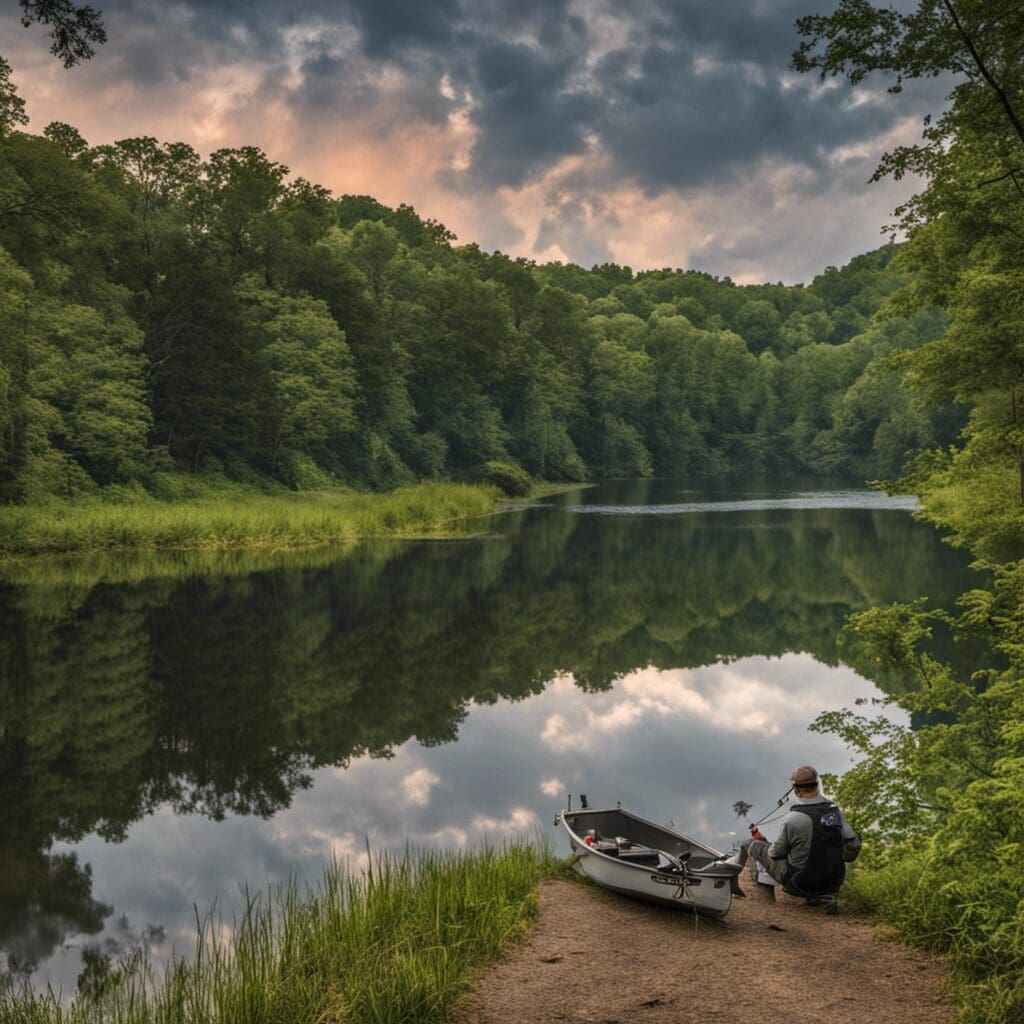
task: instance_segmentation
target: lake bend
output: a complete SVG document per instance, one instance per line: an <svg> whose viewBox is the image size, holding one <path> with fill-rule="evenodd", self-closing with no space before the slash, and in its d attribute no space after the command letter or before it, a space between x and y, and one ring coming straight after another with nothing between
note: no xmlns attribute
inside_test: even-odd
<svg viewBox="0 0 1024 1024"><path fill-rule="evenodd" d="M767 813L800 761L836 773L851 762L839 740L807 729L818 713L898 689L902 682L842 663L837 638L846 616L863 608L926 595L946 607L981 578L929 525L913 518L913 498L886 496L849 481L737 479L709 481L631 481L607 483L505 510L451 540L365 543L347 551L284 559L271 568L212 571L206 563L112 584L73 574L0 582L0 742L3 796L0 946L4 971L72 992L86 946L113 953L144 944L156 962L193 946L196 916L214 905L227 923L245 907L245 893L293 877L316 879L326 859L346 859L357 870L370 850L471 845L538 831L558 842L550 822L568 793L587 793L593 805L621 803L726 850L746 829L731 808L740 799Z"/></svg>

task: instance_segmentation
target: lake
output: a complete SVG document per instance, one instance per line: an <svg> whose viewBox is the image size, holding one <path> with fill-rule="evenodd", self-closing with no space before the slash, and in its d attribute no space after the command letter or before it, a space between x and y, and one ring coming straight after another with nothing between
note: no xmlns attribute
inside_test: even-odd
<svg viewBox="0 0 1024 1024"><path fill-rule="evenodd" d="M858 609L924 595L946 606L980 580L932 528L912 518L913 499L890 498L841 481L631 481L574 491L471 525L480 532L445 541L368 543L346 552L285 555L268 565L181 557L130 572L48 571L0 584L0 734L3 872L0 878L0 947L8 971L72 989L86 944L112 952L143 942L156 959L191 947L196 912L216 904L227 921L244 905L245 891L297 875L315 879L326 858L348 858L356 868L373 851L492 842L535 829L555 840L552 818L568 794L588 793L592 806L616 803L726 849L746 830L731 806L743 799L765 814L786 788L791 767L807 760L823 771L842 771L850 760L839 741L806 729L818 712L899 688L900 678L875 678L841 663L837 637L846 616Z"/></svg>

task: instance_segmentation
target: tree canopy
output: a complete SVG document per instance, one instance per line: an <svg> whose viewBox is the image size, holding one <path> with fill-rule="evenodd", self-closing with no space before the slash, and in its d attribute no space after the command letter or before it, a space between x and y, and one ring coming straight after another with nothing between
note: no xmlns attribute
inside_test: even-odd
<svg viewBox="0 0 1024 1024"><path fill-rule="evenodd" d="M0 142L0 313L12 326L0 342L0 496L9 502L84 495L109 486L149 486L161 472L213 473L298 487L331 482L379 488L428 477L480 478L517 472L557 480L774 469L893 475L910 447L952 442L959 422L951 403L924 412L901 391L883 360L939 337L945 321L929 307L911 309L883 329L871 325L878 307L913 278L895 267L893 245L826 271L807 286L744 285L692 271L541 265L455 242L444 226L360 195L335 198L253 147L220 150L203 159L189 145L141 137L93 147L70 125L54 122L39 136L12 130Z"/></svg>

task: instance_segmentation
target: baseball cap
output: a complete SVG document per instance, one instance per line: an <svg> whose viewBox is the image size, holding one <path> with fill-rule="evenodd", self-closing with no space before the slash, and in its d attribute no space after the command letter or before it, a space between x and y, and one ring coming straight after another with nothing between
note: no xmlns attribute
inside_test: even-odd
<svg viewBox="0 0 1024 1024"><path fill-rule="evenodd" d="M809 786L816 786L819 781L818 771L812 766L808 765L802 765L795 768L791 776L791 781L794 785L800 787Z"/></svg>

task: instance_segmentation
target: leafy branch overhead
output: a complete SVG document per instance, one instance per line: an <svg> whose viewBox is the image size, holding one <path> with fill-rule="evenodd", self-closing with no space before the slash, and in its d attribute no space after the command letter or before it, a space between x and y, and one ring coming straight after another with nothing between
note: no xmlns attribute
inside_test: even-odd
<svg viewBox="0 0 1024 1024"><path fill-rule="evenodd" d="M810 15L799 19L796 26L803 39L793 56L792 67L799 72L819 72L822 77L845 77L855 86L883 75L891 93L899 94L908 80L939 77L951 81L950 105L936 117L926 117L923 144L899 147L883 156L876 178L890 173L899 179L908 174L922 175L960 190L979 184L1005 183L1019 186L1018 176L1024 173L1024 73L1019 56L1024 35L1024 6L1014 0L921 0L911 13L903 13L862 0L842 0L832 15ZM983 135L989 140L987 166L976 175L953 181L951 144L962 139L965 131ZM905 228L925 220L934 210L920 200L901 210Z"/></svg>
<svg viewBox="0 0 1024 1024"><path fill-rule="evenodd" d="M51 39L50 51L67 69L95 55L95 47L106 42L106 34L103 26L101 13L88 5L77 6L69 0L20 0L23 26L27 28L36 23L47 26Z"/></svg>
<svg viewBox="0 0 1024 1024"><path fill-rule="evenodd" d="M21 24L27 28L37 23L48 27L51 40L50 52L59 59L66 69L94 56L96 47L106 42L106 34L103 26L101 13L87 5L76 6L69 0L20 0L22 11ZM24 101L18 94L11 79L12 69L5 57L0 54L0 139L17 126L27 124Z"/></svg>

